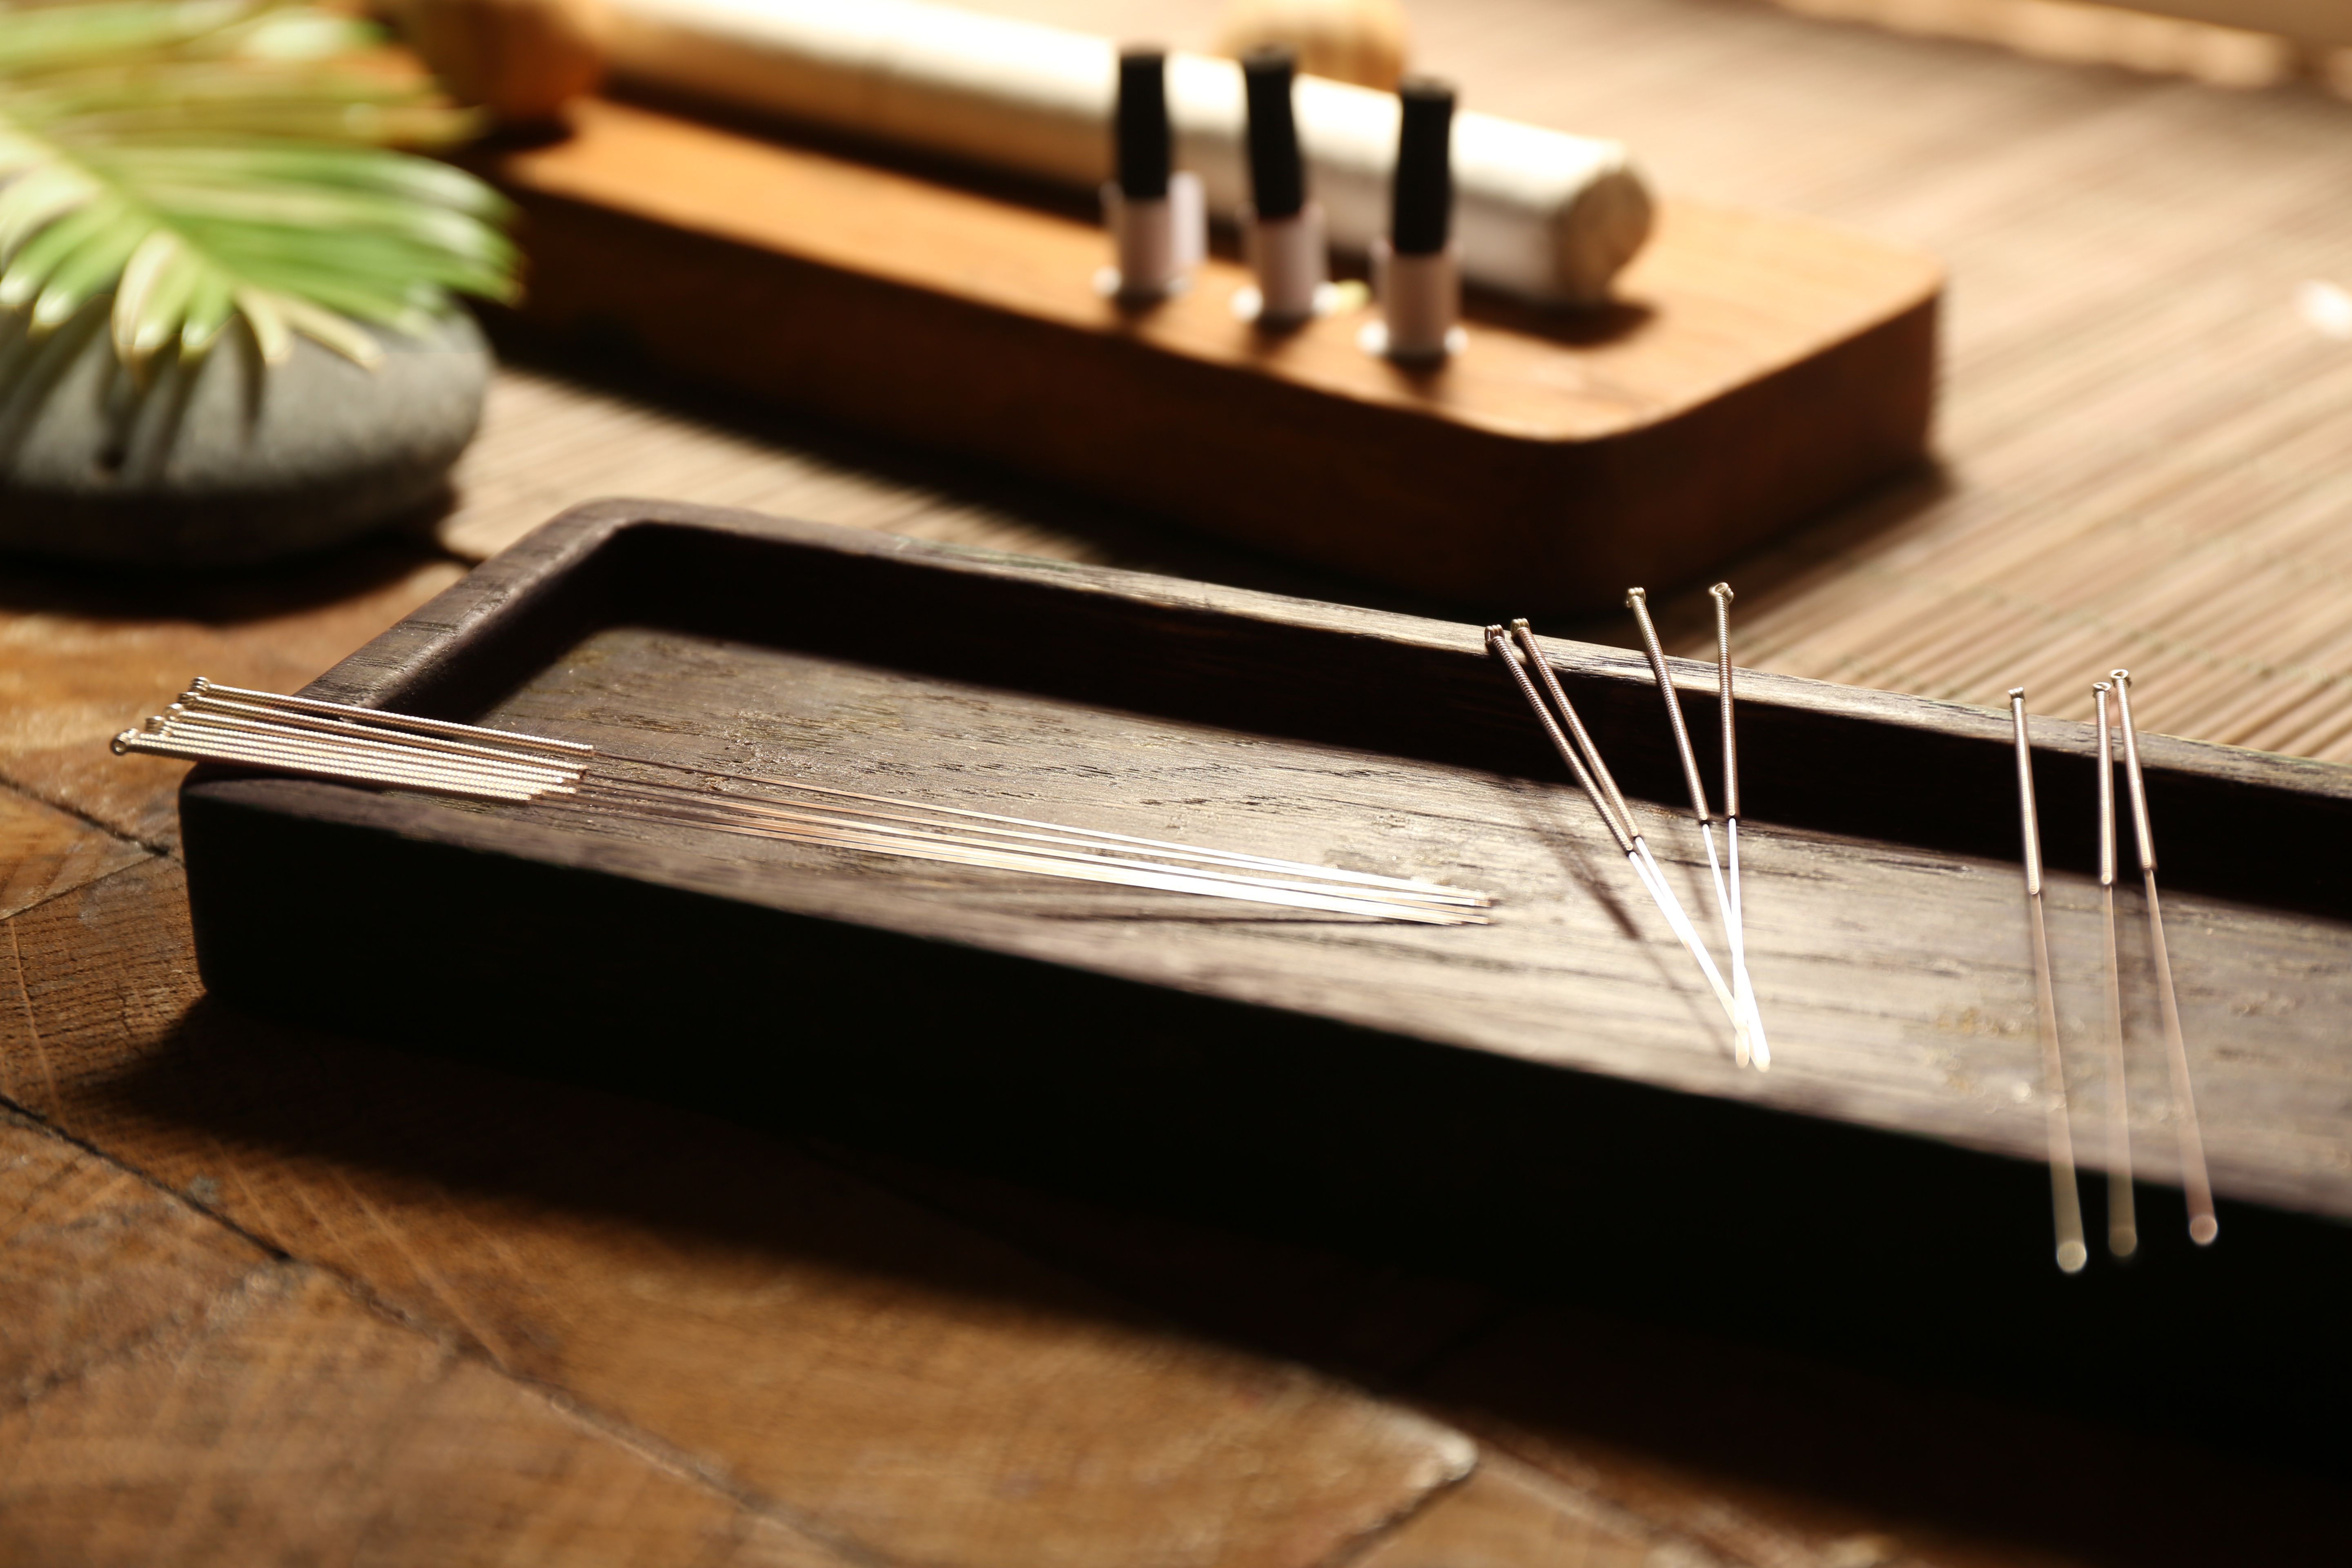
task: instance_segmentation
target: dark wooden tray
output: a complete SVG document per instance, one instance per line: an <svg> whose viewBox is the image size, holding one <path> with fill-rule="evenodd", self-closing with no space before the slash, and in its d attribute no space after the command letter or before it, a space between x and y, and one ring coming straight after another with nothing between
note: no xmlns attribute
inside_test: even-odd
<svg viewBox="0 0 2352 1568"><path fill-rule="evenodd" d="M551 814L199 769L181 795L192 903L205 982L232 1003L322 1025L959 1154L987 1149L1067 1178L1273 1216L1336 1214L1357 1238L1404 1229L1456 1258L1687 1304L1740 1277L1780 1281L1742 1321L1907 1343L1912 1334L1822 1290L1863 1277L2048 1331L2049 1313L2193 1324L2216 1293L2311 1312L2308 1270L2343 1266L2351 1217L2352 772L2156 737L2146 747L2178 977L2224 1232L2210 1253L2178 1240L2179 1196L2147 1193L2141 1266L2065 1281L2050 1268L2040 1085L2006 715L1756 673L1740 685L1750 953L1779 1061L1766 1077L1734 1068L1723 1022L1480 643L1478 628L685 506L614 500L566 513L322 677L311 694L936 801L1481 887L1499 899L1493 927L1438 930L1368 924L698 834L677 825L589 832ZM2087 876L2092 767L2084 725L2036 724L2060 991L2086 1167L2100 1155L2096 891ZM1646 666L1626 651L1556 642L1551 650L1693 910L1705 910L1695 833L1666 806L1675 784ZM2135 892L2123 931L2139 1171L2173 1175L2169 1112ZM1711 735L1712 668L1677 668L1695 734Z"/></svg>

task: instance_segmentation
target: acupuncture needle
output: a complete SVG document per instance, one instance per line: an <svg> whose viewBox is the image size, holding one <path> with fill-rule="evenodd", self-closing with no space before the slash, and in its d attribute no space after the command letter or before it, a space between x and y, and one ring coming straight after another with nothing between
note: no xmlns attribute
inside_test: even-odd
<svg viewBox="0 0 2352 1568"><path fill-rule="evenodd" d="M320 734L280 727L274 721L203 710L188 714L175 702L165 716L175 734L249 735L266 742L304 744L322 752L342 752L356 756L370 756L546 783L567 783L579 776L579 768L518 755L490 756L445 752L412 747L410 742L424 737L386 738L346 731Z"/></svg>
<svg viewBox="0 0 2352 1568"><path fill-rule="evenodd" d="M2025 881L2035 974L2037 1015L2043 1058L2048 1150L2059 1268L2070 1275L2084 1268L2087 1258L2071 1141L2067 1099L2058 1035L2052 970L2042 900L2042 871L2023 688L2009 690L2013 723L2022 831Z"/></svg>
<svg viewBox="0 0 2352 1568"><path fill-rule="evenodd" d="M521 765L579 771L582 763L557 760L557 754L527 752L509 746L497 746L419 733L397 732L341 718L316 717L293 710L279 710L258 704L227 700L192 687L172 709L210 721L244 720L249 725L292 728L320 735L374 742Z"/></svg>
<svg viewBox="0 0 2352 1568"><path fill-rule="evenodd" d="M1718 919L1724 925L1731 954L1733 990L1743 1024L1736 1033L1735 1054L1738 1065L1748 1065L1752 1055L1758 1070L1768 1070L1771 1060L1743 963L1741 935L1717 852L1710 808L1664 653L1648 608L1645 590L1638 586L1629 589L1625 603L1633 610L1667 717L1696 817L1703 836ZM1724 605L1720 596L1716 602L1719 613ZM1723 637L1727 647L1727 627Z"/></svg>
<svg viewBox="0 0 2352 1568"><path fill-rule="evenodd" d="M2116 853L2113 744L2109 715L2110 682L2103 681L2093 684L2096 710L2099 869L2105 956L2105 994L2107 1045L2108 1231L2111 1254L2119 1258L2132 1255L2137 1246L2120 992L2120 973L2115 908Z"/></svg>
<svg viewBox="0 0 2352 1568"><path fill-rule="evenodd" d="M534 749L583 756L593 755L595 748L585 743L429 719L325 700L233 687L199 677L191 681L190 692L200 696L216 693L234 699L312 714L352 719L366 724L463 740L502 742Z"/></svg>
<svg viewBox="0 0 2352 1568"><path fill-rule="evenodd" d="M1519 617L1511 623L1511 630L1559 710L1632 846L1634 868L1667 921L1708 980L1734 1028L1736 1042L1746 1031L1746 1023L1711 957L1699 939L1650 850L1624 797L1594 742L1559 683L1550 663L1542 655L1528 620Z"/></svg>
<svg viewBox="0 0 2352 1568"><path fill-rule="evenodd" d="M524 802L533 799L535 791L512 785L352 761L344 757L258 750L247 744L225 745L210 741L149 731L126 731L116 736L111 746L117 754L152 754L191 761L212 761L264 767L339 782L361 781L394 786L428 789L498 802Z"/></svg>
<svg viewBox="0 0 2352 1568"><path fill-rule="evenodd" d="M946 821L921 814L944 808L887 811L858 806L780 803L694 790L685 786L597 778L587 780L583 788L601 791L656 792L710 807L792 817L813 816L860 817L879 823L898 823L932 834L960 833L1046 846L1035 853L1081 853L1094 855L1144 843L1116 835L1091 836L1079 829L1048 834L961 821ZM1484 908L1494 902L1489 895L1398 879L1385 879L1297 863L1192 848L1135 847L1128 850L1225 870L1203 869L1203 875L1236 875L1244 869L1253 872L1281 871L1312 879L1318 884L1339 883L1374 889L1401 901Z"/></svg>
<svg viewBox="0 0 2352 1568"><path fill-rule="evenodd" d="M282 722L320 731L372 750L416 744L489 761L492 773L512 770L527 777L544 766L564 771L566 783L581 765L559 757L600 755L587 744L226 686L199 677L174 709L208 723L244 718L249 725L224 724L231 729ZM1155 855L1261 872L1286 872L1325 881L1397 890L1409 901L1489 906L1492 899L1425 881L1364 873L941 806L922 806L924 810L973 820L1048 830L1063 844L1096 840L1137 847ZM916 804L781 778L742 774L623 753L603 752L611 760L887 805L908 806ZM520 756L506 747L481 744L485 738L557 752L551 759ZM977 830L1019 837L1041 837L991 827ZM918 818L840 808L904 822ZM380 726L410 731L398 737L384 735Z"/></svg>
<svg viewBox="0 0 2352 1568"><path fill-rule="evenodd" d="M1491 901L1478 894L1375 894L1318 880L1259 877L1202 868L1191 868L1105 855L1095 849L1010 846L941 824L898 818L910 826L845 822L839 809L798 807L709 795L669 786L618 786L589 781L583 785L580 805L593 810L598 801L606 801L685 821L728 829L777 826L792 830L856 833L878 841L918 843L1184 877L1234 886L1311 893L1395 907L1455 914L1465 923L1485 923L1486 917L1471 911Z"/></svg>
<svg viewBox="0 0 2352 1568"><path fill-rule="evenodd" d="M1508 670L1552 744L1570 768L1669 925L1695 959L1737 1032L1745 1027L1734 998L1655 865L1622 797L1579 717L1537 645L1527 620L1514 620L1508 633L1500 625L1485 627L1486 646ZM1557 719L1521 666L1519 652L1511 646L1513 636L1542 679L1546 689L1558 706ZM1562 720L1575 737L1573 744L1561 728Z"/></svg>
<svg viewBox="0 0 2352 1568"><path fill-rule="evenodd" d="M720 818L684 810L662 811L641 808L645 814L742 836L1142 889L1199 894L1242 901L1433 925L1485 924L1487 917L1469 910L1397 902L1341 890L1308 891L1251 884L1252 879L1166 867L1113 864L1077 855L1052 857L1034 852L977 847L909 834L893 837L883 830L850 824L834 826Z"/></svg>
<svg viewBox="0 0 2352 1568"><path fill-rule="evenodd" d="M607 751L599 754L609 760L892 807L919 806L923 811L980 822L1084 837L1115 845L1133 847L1154 854L1252 869L1297 872L1321 879L1429 895L1456 896L1460 890L1423 880L1344 870L1284 859L1210 849L1202 847L926 803L917 803L777 776L732 773L699 765Z"/></svg>
<svg viewBox="0 0 2352 1568"><path fill-rule="evenodd" d="M2156 851L2129 697L2131 676L2126 668L2110 672L2118 705L2127 785L2134 815L2137 856L2143 873L2147 914L2157 973L2158 1002L2168 1050L2178 1142L2191 1239L2200 1246L2211 1243L2218 1235L2218 1221L2204 1154L2158 892Z"/></svg>
<svg viewBox="0 0 2352 1568"><path fill-rule="evenodd" d="M1718 583L1708 590L1714 599L1717 637L1718 691L1724 767L1725 818L1732 950L1736 985L1749 1008L1759 1070L1769 1069L1770 1056L1751 978L1745 961L1744 910L1739 857L1739 796L1738 756L1734 720L1734 689L1728 630L1728 605L1734 595L1727 583Z"/></svg>
<svg viewBox="0 0 2352 1568"><path fill-rule="evenodd" d="M148 732L179 743L205 745L218 750L239 749L258 758L279 755L325 762L339 761L432 779L463 780L531 793L569 792L577 777L576 772L553 774L492 766L472 760L453 760L426 753L405 754L397 749L321 742L299 734L250 733L224 727L177 721L168 714L149 720Z"/></svg>
<svg viewBox="0 0 2352 1568"><path fill-rule="evenodd" d="M981 824L831 806L789 806L667 785L583 779L591 747L301 700L289 708L272 707L272 693L242 693L265 701L240 702L201 679L166 713L117 737L114 749L238 763L347 783L365 783L489 800L611 811L762 837L1387 920L1443 925L1484 924L1489 898L1427 884L1389 891L1318 880L1325 869L1290 863L1302 878L1244 876L1231 869L1180 867L1107 856L1099 841L1063 834L1021 833ZM524 742L538 753L444 738L458 733ZM1003 837L1033 840L1043 847L1004 845ZM1133 853L1186 858L1144 847Z"/></svg>

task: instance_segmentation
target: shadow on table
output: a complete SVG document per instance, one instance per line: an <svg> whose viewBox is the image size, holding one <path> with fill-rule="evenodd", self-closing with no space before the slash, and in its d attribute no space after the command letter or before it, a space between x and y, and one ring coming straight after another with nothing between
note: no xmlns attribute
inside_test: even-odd
<svg viewBox="0 0 2352 1568"><path fill-rule="evenodd" d="M2044 1173L1948 1147L1157 991L1143 1006L1121 982L1058 986L1069 1016L961 984L950 961L938 981L935 1027L882 1039L860 1029L857 1009L795 997L790 1040L769 1020L699 1016L685 996L656 1043L556 1011L531 1031L432 1030L399 1016L396 975L367 989L371 1032L474 1061L322 1037L200 1001L165 1049L102 1091L120 1111L197 1129L226 1144L693 1238L744 1252L910 1279L954 1296L1034 1295L1034 1273L1004 1272L921 1234L943 1212L1140 1303L1226 1339L1358 1376L1478 1430L1597 1441L1748 1484L1864 1501L1976 1540L2014 1538L2113 1562L2209 1562L2262 1541L2299 1561L2332 1526L2286 1469L2340 1483L2347 1368L2336 1329L2352 1230L2257 1207L2224 1205L2222 1246L2200 1252L2176 1233L2177 1194L2142 1192L2143 1257L2066 1280L2050 1266ZM1342 1318L1404 1277L1484 1303L1454 1329L1366 1355L1342 1350ZM914 1199L907 1217L876 1220L873 1183Z"/></svg>
<svg viewBox="0 0 2352 1568"><path fill-rule="evenodd" d="M448 557L402 531L422 524L411 518L383 533L322 553L272 564L205 571L136 569L117 564L80 563L0 553L0 615L53 614L144 626L160 622L188 621L215 627L297 616L392 588L425 563Z"/></svg>

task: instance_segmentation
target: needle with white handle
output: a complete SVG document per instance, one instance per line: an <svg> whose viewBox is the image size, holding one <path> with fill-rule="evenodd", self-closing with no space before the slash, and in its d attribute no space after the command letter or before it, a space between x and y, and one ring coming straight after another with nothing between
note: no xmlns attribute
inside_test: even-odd
<svg viewBox="0 0 2352 1568"><path fill-rule="evenodd" d="M2175 1107L2176 1127L2191 1239L2200 1245L2209 1245L2218 1236L2218 1223L2192 1088L2157 887L2157 860L2150 817L2130 702L2131 672L2119 668L2111 672L2119 710L2128 792L2133 811L2138 858L2143 871L2146 908L2156 969L2161 1016L2168 1047Z"/></svg>
<svg viewBox="0 0 2352 1568"><path fill-rule="evenodd" d="M2112 730L2109 710L2110 682L2095 682L2098 763L2097 796L2099 866L2105 954L2105 997L2108 1056L2107 1089L2110 1251L2116 1258L2131 1256L2137 1247L2121 1007L2120 975L2115 910L2115 888L2117 864Z"/></svg>
<svg viewBox="0 0 2352 1568"><path fill-rule="evenodd" d="M2042 898L2042 870L2023 688L2010 690L2022 830L2022 852L2036 985L2035 999L2043 1062L2048 1152L2057 1244L2055 1258L2062 1271L2071 1274L2082 1270L2087 1260L2071 1138L2068 1106L2057 1027L2052 971Z"/></svg>
<svg viewBox="0 0 2352 1568"><path fill-rule="evenodd" d="M1718 583L1708 590L1715 600L1717 637L1718 700L1724 763L1724 803L1731 936L1736 989L1748 1006L1759 1071L1769 1068L1769 1051L1747 963L1744 932L1744 911L1739 848L1740 795L1734 716L1734 690L1728 634L1728 605L1734 595L1727 583Z"/></svg>

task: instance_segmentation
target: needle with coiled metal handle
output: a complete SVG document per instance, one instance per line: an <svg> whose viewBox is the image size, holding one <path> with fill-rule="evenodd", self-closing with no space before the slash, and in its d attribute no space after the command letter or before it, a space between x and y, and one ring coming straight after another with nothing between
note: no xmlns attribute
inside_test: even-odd
<svg viewBox="0 0 2352 1568"><path fill-rule="evenodd" d="M1745 1037L1746 1026L1738 1005L1657 867L1614 780L1538 644L1526 619L1517 619L1507 629L1499 625L1484 628L1487 649L1505 665L1549 738L1601 816L1603 823L1671 928L1697 963L1738 1037ZM1540 694L1527 668L1536 670L1545 689ZM1546 705L1546 693L1556 708Z"/></svg>

